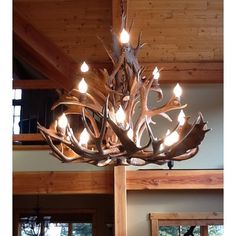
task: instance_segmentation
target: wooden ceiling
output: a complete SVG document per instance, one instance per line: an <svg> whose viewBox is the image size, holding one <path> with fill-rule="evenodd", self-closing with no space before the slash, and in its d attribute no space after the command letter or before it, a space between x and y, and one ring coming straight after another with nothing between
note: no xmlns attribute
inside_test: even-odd
<svg viewBox="0 0 236 236"><path fill-rule="evenodd" d="M78 65L85 60L96 67L104 67L109 66L110 62L101 42L97 37L101 38L107 46L111 47L111 38L110 29L113 28L117 33L120 29L120 0L114 0L20 0L14 0L14 51L15 57L32 65L48 78L53 80L63 87L69 88L75 75L78 75ZM134 21L131 32L131 42L136 43L138 33L142 31L142 41L147 43L140 54L139 62L151 70L156 65L160 67L164 66L166 75L163 72L163 81L170 82L177 80L185 82L218 83L223 81L223 0L127 0L125 5L129 26Z"/></svg>

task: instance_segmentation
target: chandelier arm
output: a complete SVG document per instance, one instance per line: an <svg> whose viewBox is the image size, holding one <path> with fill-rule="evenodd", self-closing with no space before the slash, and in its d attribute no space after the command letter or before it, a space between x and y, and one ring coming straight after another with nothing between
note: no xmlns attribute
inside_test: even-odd
<svg viewBox="0 0 236 236"><path fill-rule="evenodd" d="M111 87L113 82L115 78L115 76L120 69L124 61L125 57L125 53L123 51L122 53L117 64L116 63L115 67L113 71L109 77L109 86Z"/></svg>
<svg viewBox="0 0 236 236"><path fill-rule="evenodd" d="M47 134L43 132L43 133L41 132L44 137L51 148L53 152L53 155L59 159L61 161L65 163L71 162L71 158L69 158L62 153L53 143L52 139L51 139L50 135L45 135ZM78 156L77 158L73 158L73 160L81 158L81 157Z"/></svg>
<svg viewBox="0 0 236 236"><path fill-rule="evenodd" d="M93 139L97 138L96 137L96 134L93 133L90 128L87 122L85 115L85 107L83 107L82 110L82 121L84 126L88 132L89 134L92 138Z"/></svg>
<svg viewBox="0 0 236 236"><path fill-rule="evenodd" d="M91 124L95 134L93 135L98 136L99 134L99 130L97 126L97 124L93 117L90 113L85 110L85 115L84 113L85 117L87 117L88 118Z"/></svg>
<svg viewBox="0 0 236 236"><path fill-rule="evenodd" d="M117 136L121 143L123 147L128 154L137 152L139 150L134 142L130 140L128 136L127 135L127 131L125 131L117 125L108 117L108 120L107 120L110 126L114 132Z"/></svg>
<svg viewBox="0 0 236 236"><path fill-rule="evenodd" d="M153 110L148 110L146 115L151 116L159 115L161 113L165 113L172 110L177 110L182 109L188 106L186 105L188 104L181 105L181 104L178 100L178 99L173 96L166 104L158 108L152 109Z"/></svg>
<svg viewBox="0 0 236 236"><path fill-rule="evenodd" d="M98 40L99 39L103 46L106 52L113 64L114 65L115 65L115 61L112 55L112 51L107 48L105 44L103 39L101 37L97 36Z"/></svg>

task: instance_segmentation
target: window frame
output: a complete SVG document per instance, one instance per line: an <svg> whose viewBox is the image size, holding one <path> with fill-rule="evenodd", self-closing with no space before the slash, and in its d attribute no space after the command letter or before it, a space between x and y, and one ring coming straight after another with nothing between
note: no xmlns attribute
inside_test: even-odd
<svg viewBox="0 0 236 236"><path fill-rule="evenodd" d="M159 227L162 226L169 226L190 225L198 225L200 226L200 230L201 236L208 236L208 225L223 225L223 213L221 212L180 212L164 213L158 212L156 213L150 213L149 215L151 232L151 236L159 236Z"/></svg>

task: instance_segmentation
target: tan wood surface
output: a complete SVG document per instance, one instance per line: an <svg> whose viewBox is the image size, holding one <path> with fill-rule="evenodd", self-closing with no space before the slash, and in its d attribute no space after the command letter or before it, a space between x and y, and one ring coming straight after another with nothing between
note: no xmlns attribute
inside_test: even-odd
<svg viewBox="0 0 236 236"><path fill-rule="evenodd" d="M142 170L138 171L127 171L127 190L154 190L175 189L223 189L223 170L170 170L172 171L166 170Z"/></svg>
<svg viewBox="0 0 236 236"><path fill-rule="evenodd" d="M13 193L16 194L113 194L113 173L110 171L98 171L96 172L14 172L13 177Z"/></svg>
<svg viewBox="0 0 236 236"><path fill-rule="evenodd" d="M16 79L12 81L12 88L15 89L55 89L62 88L62 86L54 81L50 80L32 80L34 79L28 80L29 79L22 80L18 80Z"/></svg>
<svg viewBox="0 0 236 236"><path fill-rule="evenodd" d="M211 220L218 219L223 219L223 213L221 212L183 212L177 212L167 213L157 212L155 213L150 213L150 219L153 220L160 220L158 221L165 220L179 220L194 219L198 220L200 219L204 220L213 219Z"/></svg>
<svg viewBox="0 0 236 236"><path fill-rule="evenodd" d="M13 135L13 141L45 141L45 140L41 134L39 133L31 133L27 134L17 134Z"/></svg>
<svg viewBox="0 0 236 236"><path fill-rule="evenodd" d="M143 31L143 42L146 42L147 44L140 53L140 61L147 62L155 61L160 62L166 62L175 61L182 62L186 61L190 62L199 61L205 62L210 61L223 61L223 0L198 0L184 0L180 1L166 0L161 0L157 1L153 0L148 1L136 0L128 0L129 18L129 23L133 18L135 23L132 32L132 41L134 42L139 31Z"/></svg>
<svg viewBox="0 0 236 236"><path fill-rule="evenodd" d="M16 56L30 65L41 72L43 75L61 85L63 88L68 89L72 88L73 86L74 79L78 70L78 66L77 63L63 52L58 46L45 36L39 31L20 14L19 11L14 9L14 20L13 24L14 24L13 30L14 34L14 44L15 42L14 51Z"/></svg>
<svg viewBox="0 0 236 236"><path fill-rule="evenodd" d="M184 0L180 1L166 0L154 1L130 0L124 1L127 5L128 19L128 26L134 19L134 24L131 31L131 41L135 44L139 32L142 31L142 41L148 44L140 51L139 62L207 62L219 62L223 61L223 0ZM46 1L16 0L13 5L32 23L32 25L51 40L76 61L80 63L83 59L92 62L102 62L109 61L104 49L96 38L97 35L104 38L105 42L109 45L111 41L109 32L112 25L115 29L119 28L120 1L116 0L111 1L107 0L95 1L97 0L79 1L74 0L68 1Z"/></svg>
<svg viewBox="0 0 236 236"><path fill-rule="evenodd" d="M114 193L115 221L115 236L126 236L127 234L127 201L126 182L126 171L124 166L115 166L114 169Z"/></svg>
<svg viewBox="0 0 236 236"><path fill-rule="evenodd" d="M200 229L200 235L203 236L208 236L208 226L201 226Z"/></svg>
<svg viewBox="0 0 236 236"><path fill-rule="evenodd" d="M101 62L109 61L101 43L97 38L97 36L102 37L108 45L110 42L110 29L112 25L112 1L108 0L91 0L81 1L73 0L71 1L19 1L14 3L14 5L32 24L36 28L62 49L64 53L65 53L74 59L78 63L82 63L84 59L89 63L96 62L94 61Z"/></svg>

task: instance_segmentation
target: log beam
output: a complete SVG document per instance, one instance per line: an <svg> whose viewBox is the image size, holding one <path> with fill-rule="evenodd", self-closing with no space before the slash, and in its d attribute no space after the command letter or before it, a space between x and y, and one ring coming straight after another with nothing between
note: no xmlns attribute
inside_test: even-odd
<svg viewBox="0 0 236 236"><path fill-rule="evenodd" d="M54 81L62 86L64 89L69 90L74 87L75 79L78 72L78 66L76 62L71 58L67 55L57 46L49 39L36 29L25 19L24 19L16 9L14 9L13 22L14 44L14 53L16 57L25 62L40 72L49 79Z"/></svg>
<svg viewBox="0 0 236 236"><path fill-rule="evenodd" d="M127 171L127 190L166 190L173 189L177 190L177 189L181 190L196 189L214 189L223 190L223 170L170 170L172 171L166 170L141 170L139 171Z"/></svg>
<svg viewBox="0 0 236 236"><path fill-rule="evenodd" d="M126 236L127 234L127 200L126 181L126 171L124 166L115 166L114 169L114 193L115 221L115 236Z"/></svg>
<svg viewBox="0 0 236 236"><path fill-rule="evenodd" d="M110 171L103 171L89 172L83 171L85 172L14 172L13 177L13 194L19 195L24 194L86 194L113 194L113 173Z"/></svg>

